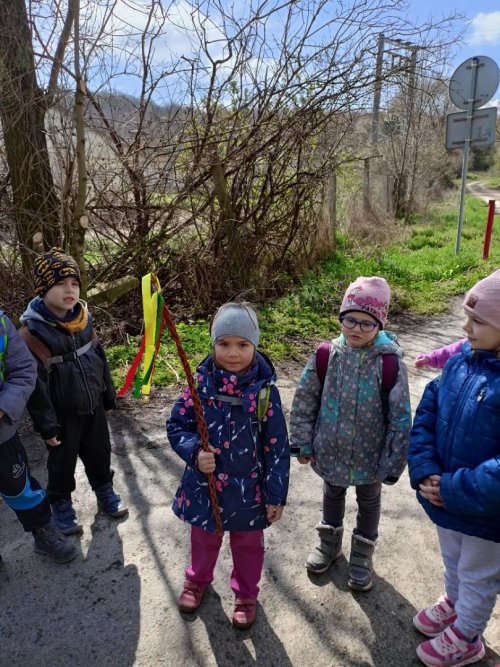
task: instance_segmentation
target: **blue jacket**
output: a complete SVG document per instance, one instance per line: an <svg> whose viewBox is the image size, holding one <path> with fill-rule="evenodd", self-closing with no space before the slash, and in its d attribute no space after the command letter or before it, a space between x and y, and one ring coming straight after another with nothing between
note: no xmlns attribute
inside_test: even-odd
<svg viewBox="0 0 500 667"><path fill-rule="evenodd" d="M460 354L453 356L445 365L442 376L430 382L427 386L417 410L410 439L409 458L409 470L412 487L416 489L423 479L434 474L441 475L440 491L445 507L436 507L417 493L418 499L433 522L448 529L500 543L500 361L493 353L471 350L469 343L465 343Z"/></svg>
<svg viewBox="0 0 500 667"><path fill-rule="evenodd" d="M16 433L16 424L26 406L27 401L35 386L37 374L36 363L23 340L8 317L0 310L0 410L6 414L0 419L0 443L6 442Z"/></svg>
<svg viewBox="0 0 500 667"><path fill-rule="evenodd" d="M208 428L210 444L217 449L215 477L223 529L239 531L258 530L267 527L266 504L285 505L288 490L290 457L286 425L278 390L274 383L276 378L273 366L266 356L258 352L256 361L246 374L228 372L215 367L212 355L206 358L197 369L198 390ZM167 433L172 448L187 464L173 503L173 511L180 519L209 531L215 531L206 475L196 468L196 459L201 446L190 391L187 387L176 403L167 422ZM267 411L260 425L257 415L258 390L266 386L271 386ZM231 400L241 398L241 405L217 399L217 395L223 395Z"/></svg>

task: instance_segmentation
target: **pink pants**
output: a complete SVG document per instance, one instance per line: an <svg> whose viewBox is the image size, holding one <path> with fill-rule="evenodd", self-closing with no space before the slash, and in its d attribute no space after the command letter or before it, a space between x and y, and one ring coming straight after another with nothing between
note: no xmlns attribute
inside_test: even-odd
<svg viewBox="0 0 500 667"><path fill-rule="evenodd" d="M256 599L259 592L259 585L264 559L264 542L263 529L253 531L230 531L230 545L233 562L233 568L230 581L232 589L236 597ZM222 542L222 535L214 532L209 532L191 525L191 564L185 571L186 579L198 584L207 585L213 581L213 575Z"/></svg>

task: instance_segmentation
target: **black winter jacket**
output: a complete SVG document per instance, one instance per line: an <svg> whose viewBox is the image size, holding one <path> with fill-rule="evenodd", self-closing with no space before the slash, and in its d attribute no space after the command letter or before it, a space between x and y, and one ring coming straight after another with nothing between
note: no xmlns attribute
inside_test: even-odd
<svg viewBox="0 0 500 667"><path fill-rule="evenodd" d="M101 344L92 344L89 350L80 356L52 365L46 370L43 363L38 359L38 373L36 387L27 404L28 410L36 429L45 441L59 434L58 424L72 414L85 415L92 414L97 406L102 402L106 410L114 408L116 395L105 354ZM51 357L74 352L92 340L93 322L89 313L87 325L82 331L72 334L58 325L57 322L47 320L32 307L33 300L21 317L21 322L50 349ZM82 307L86 307L85 303L81 302Z"/></svg>

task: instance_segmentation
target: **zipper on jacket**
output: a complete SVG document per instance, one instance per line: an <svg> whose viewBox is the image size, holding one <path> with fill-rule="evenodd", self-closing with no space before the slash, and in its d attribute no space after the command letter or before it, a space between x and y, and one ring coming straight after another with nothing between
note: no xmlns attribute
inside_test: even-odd
<svg viewBox="0 0 500 667"><path fill-rule="evenodd" d="M77 362L81 371L83 378L86 390L89 398L90 408L90 413L94 415L94 407L91 394L86 377L84 370L79 357L75 354ZM76 349L76 343L74 335L72 333L72 342L76 354L77 347Z"/></svg>
<svg viewBox="0 0 500 667"><path fill-rule="evenodd" d="M468 387L473 379L474 373L472 372L477 362L473 359L471 366L472 366L462 387L449 422L449 426L454 422L457 412L462 413L464 403L468 395ZM447 428L447 435L445 443L445 456L447 469L449 469L451 460L450 436L451 428ZM481 395L480 393L478 400Z"/></svg>

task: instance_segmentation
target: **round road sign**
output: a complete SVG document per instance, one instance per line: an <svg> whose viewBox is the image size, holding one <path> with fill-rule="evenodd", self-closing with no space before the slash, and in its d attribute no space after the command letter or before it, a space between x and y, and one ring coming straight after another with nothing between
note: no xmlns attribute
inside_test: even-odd
<svg viewBox="0 0 500 667"><path fill-rule="evenodd" d="M473 98L473 109L479 108L488 102L493 96L498 88L500 75L498 66L496 62L490 58L485 56L476 56L463 62L455 71L450 81L449 88L450 97L453 103L459 108L465 110L469 108L468 104L472 92ZM473 91L471 88L475 75L475 85Z"/></svg>

